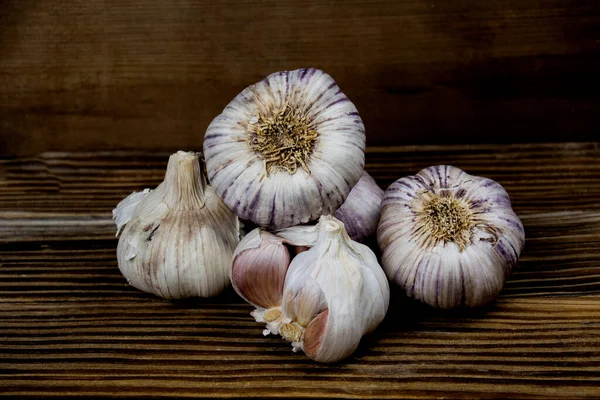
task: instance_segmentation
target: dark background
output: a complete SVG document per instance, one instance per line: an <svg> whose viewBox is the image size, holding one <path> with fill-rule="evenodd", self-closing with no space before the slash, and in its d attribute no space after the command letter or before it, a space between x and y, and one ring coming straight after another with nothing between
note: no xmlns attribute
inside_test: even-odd
<svg viewBox="0 0 600 400"><path fill-rule="evenodd" d="M491 0L288 1L96 0L33 1L1 0L0 11L0 155L25 155L48 151L129 149L150 150L200 150L206 126L239 91L274 71L311 66L328 71L358 107L367 128L368 145L440 143L583 141L599 139L600 39L600 2L596 0Z"/></svg>

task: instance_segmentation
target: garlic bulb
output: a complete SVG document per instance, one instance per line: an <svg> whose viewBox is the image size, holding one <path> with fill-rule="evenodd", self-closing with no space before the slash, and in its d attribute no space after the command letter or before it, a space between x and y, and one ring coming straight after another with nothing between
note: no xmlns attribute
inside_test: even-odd
<svg viewBox="0 0 600 400"><path fill-rule="evenodd" d="M363 124L355 106L341 91L332 78L321 70L309 68L275 73L242 91L210 124L204 138L204 151L209 179L217 193L240 218L251 221L259 226L275 229L306 223L324 214L332 213L343 203L351 189L359 179L364 166L365 133Z"/></svg>
<svg viewBox="0 0 600 400"><path fill-rule="evenodd" d="M389 304L389 289L387 280L373 252L366 246L350 240L342 223L333 216L322 216L318 225L319 234L315 245L308 250L299 254L292 260L285 278L282 302L282 322L279 329L281 336L292 342L295 350L301 349L311 358L320 362L334 362L342 359L354 352L362 336L374 330L384 318Z"/></svg>
<svg viewBox="0 0 600 400"><path fill-rule="evenodd" d="M340 360L352 354L358 345L362 336L373 331L385 317L389 302L389 289L386 277L371 249L350 239L342 222L331 216L324 216L320 218L318 226L319 235L314 246L293 258L285 279L282 303L282 323L279 328L280 335L291 341L295 349L301 349L312 359L322 362L332 362Z"/></svg>
<svg viewBox="0 0 600 400"><path fill-rule="evenodd" d="M498 295L523 249L525 238L522 224L512 209L509 196L501 185L487 178L472 176L453 166L435 166L424 169L415 175L396 180L385 192L377 235L382 252L382 263L388 278L401 286L409 297L413 297L434 307L449 308L464 306L472 307L487 303Z"/></svg>
<svg viewBox="0 0 600 400"><path fill-rule="evenodd" d="M257 321L265 323L264 335L279 334L292 343L294 351L303 350L311 358L321 362L334 362L348 356L355 350L363 335L374 330L384 318L389 302L389 288L387 279L374 254L368 247L350 239L342 222L331 216L322 216L316 226L311 226L308 230L303 227L293 227L280 230L275 235L260 228L253 230L241 241L234 255L231 279L235 290L247 301L256 307L252 314ZM290 255L289 247L294 250Z"/></svg>
<svg viewBox="0 0 600 400"><path fill-rule="evenodd" d="M381 204L384 192L367 172L363 171L360 179L352 189L346 200L335 213L335 216L344 223L346 230L351 239L360 242L364 242L376 232L381 212Z"/></svg>
<svg viewBox="0 0 600 400"><path fill-rule="evenodd" d="M155 190L135 193L122 201L113 212L119 230L124 227L119 240L117 251L119 269L130 284L139 289L166 298L175 299L198 296L205 297L217 295L228 285L231 259L239 238L239 221L208 185L197 153L179 151L170 157L164 181Z"/></svg>

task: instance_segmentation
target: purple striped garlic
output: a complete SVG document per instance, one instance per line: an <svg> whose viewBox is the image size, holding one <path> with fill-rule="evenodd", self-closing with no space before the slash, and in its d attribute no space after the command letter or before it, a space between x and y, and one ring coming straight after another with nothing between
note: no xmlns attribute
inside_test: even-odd
<svg viewBox="0 0 600 400"><path fill-rule="evenodd" d="M241 219L250 221L259 226L274 229L297 225L318 219L321 215L333 213L344 201L360 177L364 166L365 133L363 123L355 106L344 94L329 75L317 69L308 68L298 70L273 73L261 81L248 87L229 103L220 115L211 122L204 137L204 150L209 180L219 196Z"/></svg>
<svg viewBox="0 0 600 400"><path fill-rule="evenodd" d="M346 200L339 209L335 212L335 216L344 223L347 232L351 239L363 243L376 233L377 228L381 213L381 204L384 192L367 172L363 171L360 179L352 189Z"/></svg>
<svg viewBox="0 0 600 400"><path fill-rule="evenodd" d="M199 153L180 151L170 156L164 180L155 190L133 193L120 202L113 212L120 234L117 250L118 267L123 275L132 286L164 298L175 299L191 297L208 297L217 295L228 286L232 255L239 241L239 221L207 183Z"/></svg>
<svg viewBox="0 0 600 400"><path fill-rule="evenodd" d="M388 278L398 284L409 296L437 308L473 307L482 305L497 297L516 263L525 243L524 229L521 222L512 209L509 196L501 185L490 179L470 175L455 167L442 165L429 167L412 176L402 178L393 183L385 193L382 205L382 213L377 233L378 242L382 252L382 264Z"/></svg>

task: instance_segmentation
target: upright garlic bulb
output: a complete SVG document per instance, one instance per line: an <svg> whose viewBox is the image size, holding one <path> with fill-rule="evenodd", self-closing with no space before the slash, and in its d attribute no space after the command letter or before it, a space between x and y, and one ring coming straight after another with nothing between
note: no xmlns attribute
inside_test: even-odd
<svg viewBox="0 0 600 400"><path fill-rule="evenodd" d="M239 224L237 218L207 184L198 153L180 151L170 157L164 181L155 190L134 193L119 204L113 213L120 229L124 226L117 248L118 264L121 271L130 284L139 289L166 298L175 299L198 296L205 297L217 295L228 285L231 259L239 238Z"/></svg>
<svg viewBox="0 0 600 400"><path fill-rule="evenodd" d="M389 289L387 280L373 252L366 246L350 240L342 223L333 216L322 216L317 227L319 232L315 245L308 250L299 254L292 260L285 278L282 302L282 318L279 330L281 336L291 341L295 349L301 349L311 358L320 362L334 362L342 359L354 352L362 336L374 330L384 318L389 304Z"/></svg>
<svg viewBox="0 0 600 400"><path fill-rule="evenodd" d="M204 139L204 151L209 179L216 192L239 217L264 227L275 229L306 223L324 214L332 213L343 203L351 189L359 179L364 166L365 131L362 121L355 106L341 91L332 78L321 70L309 68L275 73L241 92L208 127Z"/></svg>
<svg viewBox="0 0 600 400"><path fill-rule="evenodd" d="M450 308L462 306L477 306L487 303L498 295L511 271L516 264L523 247L525 238L522 224L512 209L508 194L501 185L490 179L472 176L453 166L434 166L422 170L418 174L400 179L391 185L385 193L382 206L382 214L377 234L382 253L382 263L389 279L400 285L408 295L437 308Z"/></svg>
<svg viewBox="0 0 600 400"><path fill-rule="evenodd" d="M384 192L367 172L363 171L360 179L352 189L346 200L335 213L335 216L344 223L347 232L351 239L360 242L364 242L376 233L377 228L381 213L381 204Z"/></svg>

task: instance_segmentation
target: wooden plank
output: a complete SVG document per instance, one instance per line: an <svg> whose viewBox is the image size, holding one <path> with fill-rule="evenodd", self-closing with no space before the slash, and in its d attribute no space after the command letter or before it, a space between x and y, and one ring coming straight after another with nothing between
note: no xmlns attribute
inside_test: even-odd
<svg viewBox="0 0 600 400"><path fill-rule="evenodd" d="M437 146L412 146L368 149L368 169L383 187L397 178L436 163L452 163L470 172L496 178L507 188L526 229L527 241L520 263L497 301L481 309L446 312L433 310L405 298L393 287L392 302L386 320L373 334L365 337L354 356L333 365L316 364L301 354L295 354L284 340L262 335L262 327L249 316L251 309L230 288L220 297L174 302L160 299L130 287L119 272L115 254L116 242L110 210L124 194L157 184L163 175L168 153L118 152L90 153L45 153L33 158L4 158L0 163L0 391L2 398L129 397L411 398L520 398L591 399L600 397L600 272L598 262L600 255L600 208L600 151L597 143Z"/></svg>
<svg viewBox="0 0 600 400"><path fill-rule="evenodd" d="M200 148L207 125L240 90L275 71L311 66L324 69L332 75L357 106L365 122L371 145L444 142L452 143L569 140L593 140L597 134L600 107L594 99L600 88L595 77L600 66L600 7L596 0L490 1L441 1L407 0L348 1L234 0L223 1L163 0L136 2L129 0L78 0L31 2L5 0L0 9L0 154L34 155L47 150L155 149Z"/></svg>

